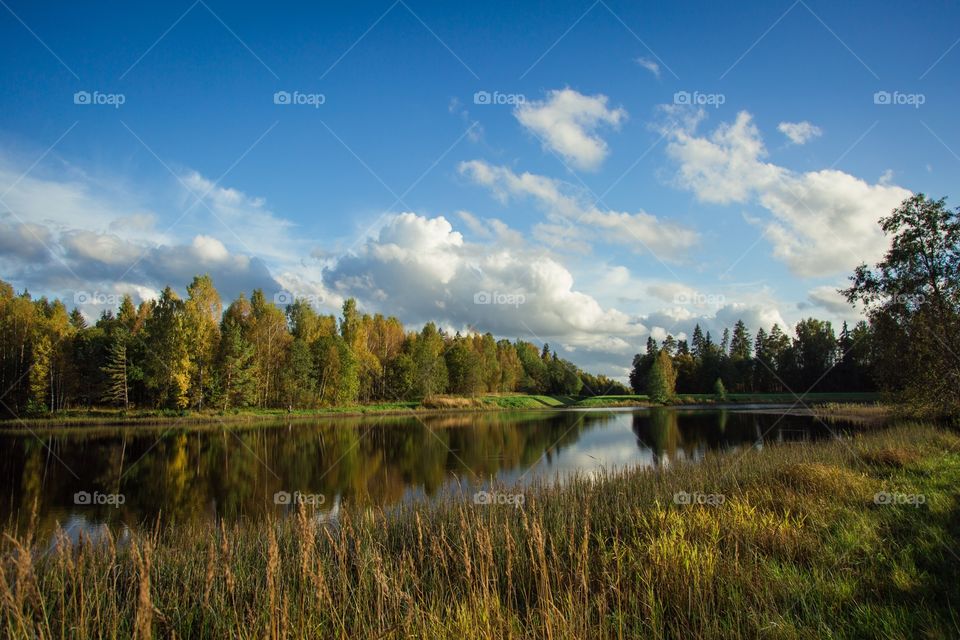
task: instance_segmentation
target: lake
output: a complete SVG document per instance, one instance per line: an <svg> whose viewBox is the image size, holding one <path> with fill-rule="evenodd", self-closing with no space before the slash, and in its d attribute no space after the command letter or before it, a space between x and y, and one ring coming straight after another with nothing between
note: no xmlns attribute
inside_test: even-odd
<svg viewBox="0 0 960 640"><path fill-rule="evenodd" d="M591 475L601 471L635 467L661 468L684 461L700 461L707 452L833 437L845 424L825 425L813 417L789 414L769 406L759 409L612 409L474 413L296 420L292 422L196 426L82 428L0 433L0 516L25 521L36 502L40 528L48 531L58 522L70 532L91 531L102 525L136 526L161 514L167 520L256 518L275 513L289 513L299 501L314 506L321 517L334 517L344 503L388 508L406 501L430 500L451 491L481 489L492 483L521 487L536 482L561 482L575 474Z"/></svg>

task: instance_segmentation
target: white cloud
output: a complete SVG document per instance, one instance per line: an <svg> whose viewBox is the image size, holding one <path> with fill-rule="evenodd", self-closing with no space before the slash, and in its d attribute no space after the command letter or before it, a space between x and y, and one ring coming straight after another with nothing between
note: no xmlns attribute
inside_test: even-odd
<svg viewBox="0 0 960 640"><path fill-rule="evenodd" d="M604 308L595 298L575 288L573 274L545 252L529 246L523 251L514 251L492 243L467 243L444 217L429 218L411 213L404 213L391 218L375 238L370 238L354 255L346 256L325 272L325 285L339 296L355 296L368 307L396 314L408 322L441 321L455 328L467 328L535 341L545 340L589 351L615 351L625 355L631 351L632 338L647 331L636 319L614 308ZM475 296L482 292L495 296L513 296L519 303L477 303Z"/></svg>
<svg viewBox="0 0 960 640"><path fill-rule="evenodd" d="M535 226L535 232L542 242L560 247L586 249L588 238L594 236L609 242L624 244L637 251L652 253L660 259L675 260L699 241L699 235L693 230L642 211L631 213L603 210L591 203L588 195L576 192L572 187L558 180L526 172L518 175L507 167L491 165L483 161L473 160L459 164L460 173L476 183L489 189L498 200L506 202L513 198L531 197L546 213L548 223Z"/></svg>
<svg viewBox="0 0 960 640"><path fill-rule="evenodd" d="M607 143L595 132L602 124L617 128L628 116L623 108L609 109L606 95L587 96L569 88L549 91L546 101L525 102L516 108L515 115L521 124L541 139L544 147L557 153L578 168L589 170L597 169L608 154Z"/></svg>
<svg viewBox="0 0 960 640"><path fill-rule="evenodd" d="M802 145L814 138L822 135L822 130L818 127L806 121L796 123L784 122L779 123L778 130L786 136L793 144Z"/></svg>
<svg viewBox="0 0 960 640"><path fill-rule="evenodd" d="M635 61L638 65L652 73L658 80L661 76L661 72L659 64L653 60L643 57L638 57Z"/></svg>
<svg viewBox="0 0 960 640"><path fill-rule="evenodd" d="M911 194L907 189L882 183L870 184L845 172L829 169L799 173L765 161L767 151L749 113L740 112L733 123L720 124L709 136L697 136L694 131L696 124L676 125L666 128L671 140L667 148L668 155L679 163L678 184L694 193L700 201L714 204L757 203L774 215L762 223L765 237L773 245L773 254L799 276L815 276L845 273L861 262L873 262L882 255L888 243L876 222Z"/></svg>

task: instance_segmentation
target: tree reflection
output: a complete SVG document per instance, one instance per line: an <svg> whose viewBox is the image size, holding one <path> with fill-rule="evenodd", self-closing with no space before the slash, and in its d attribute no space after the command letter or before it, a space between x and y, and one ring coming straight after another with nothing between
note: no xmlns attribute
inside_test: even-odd
<svg viewBox="0 0 960 640"><path fill-rule="evenodd" d="M412 499L428 498L459 485L481 485L499 476L522 475L534 465L551 469L550 461L566 454L563 471L577 471L578 459L600 450L605 457L632 452L649 452L651 464L662 467L681 459L698 460L709 450L752 445L759 440L808 438L818 434L809 419L754 413L656 408L632 413L594 412L485 413L436 416L330 419L321 422L172 430L132 428L112 430L58 432L41 440L28 434L0 434L5 457L0 458L0 515L27 520L35 500L42 526L51 527L55 522L120 523L137 526L162 514L165 519L255 518L285 510L273 500L278 491L323 495L322 514L342 503L387 507ZM74 504L76 491L124 494L122 505ZM620 424L626 423L635 435L619 444ZM585 433L610 425L600 440ZM642 454L633 464L648 464Z"/></svg>

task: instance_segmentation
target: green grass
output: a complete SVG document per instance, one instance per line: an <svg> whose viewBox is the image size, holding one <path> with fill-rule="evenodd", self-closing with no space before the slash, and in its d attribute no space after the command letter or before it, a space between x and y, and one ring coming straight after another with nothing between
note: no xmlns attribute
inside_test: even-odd
<svg viewBox="0 0 960 640"><path fill-rule="evenodd" d="M813 392L804 394L784 393L728 393L725 402L734 403L787 403L792 404L801 399L804 403L823 402L878 402L881 398L881 394L876 392ZM688 403L711 403L719 401L715 394L681 394L677 397L679 402Z"/></svg>
<svg viewBox="0 0 960 640"><path fill-rule="evenodd" d="M565 404L560 398L551 396L542 395L510 394L508 395L490 395L481 397L481 401L484 406L506 409L534 409L553 408L565 406Z"/></svg>
<svg viewBox="0 0 960 640"><path fill-rule="evenodd" d="M330 638L948 638L960 636L960 563L954 551L960 532L960 437L952 432L919 423L830 442L784 445L708 457L698 465L676 464L657 472L637 470L526 490L523 508L451 500L432 505L404 506L385 518L383 511L345 507L336 526L318 525L305 514L280 521L238 523L222 527L162 522L126 542L72 546L62 542L46 553L26 554L26 548L47 549L47 543L8 525L0 549L0 624L6 637L53 637ZM919 507L875 504L877 491L924 495L926 502ZM677 505L672 496L680 492L724 495L724 503L713 506Z"/></svg>

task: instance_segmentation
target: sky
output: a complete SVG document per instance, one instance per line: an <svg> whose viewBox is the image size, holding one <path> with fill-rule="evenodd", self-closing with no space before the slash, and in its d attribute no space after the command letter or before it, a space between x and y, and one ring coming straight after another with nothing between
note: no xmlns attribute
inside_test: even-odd
<svg viewBox="0 0 960 640"><path fill-rule="evenodd" d="M364 311L395 315L412 329L431 319L451 331L476 331L549 344L565 357L592 371L622 378L649 335L688 337L697 322L716 335L742 318L752 331L813 316L839 323L860 318L837 292L857 264L879 260L888 244L876 222L912 193L949 197L960 166L960 126L955 117L960 67L960 8L954 3L779 1L751 2L427 2L423 0L266 5L232 1L49 3L0 0L0 278L31 294L58 297L93 320L128 292L138 301L155 297L168 283L181 292L195 274L209 273L226 301L258 287L280 305L300 296L329 313L354 296Z"/></svg>

